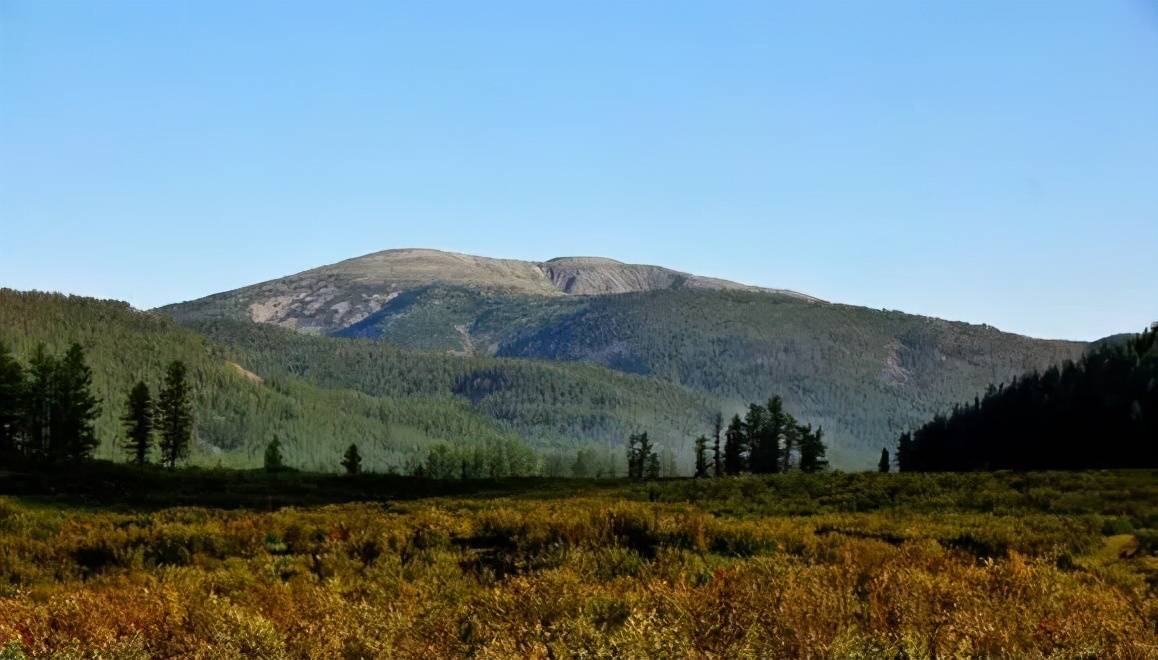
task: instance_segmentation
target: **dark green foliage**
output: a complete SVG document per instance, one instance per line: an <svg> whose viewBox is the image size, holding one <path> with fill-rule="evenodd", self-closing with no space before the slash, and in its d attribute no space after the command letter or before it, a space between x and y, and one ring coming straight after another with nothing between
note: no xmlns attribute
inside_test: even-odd
<svg viewBox="0 0 1158 660"><path fill-rule="evenodd" d="M25 368L25 382L32 386L31 359L38 344L45 343L42 369L50 375L55 368L54 352L66 350L73 341L85 345L85 360L92 368L93 394L119 405L106 405L95 422L96 436L103 441L95 456L107 459L123 459L122 397L139 381L160 382L168 364L177 359L185 364L196 442L190 446L189 459L193 464L241 467L260 467L265 444L274 433L282 438L287 459L296 465L324 471L340 469L333 457L358 441L366 468L382 470L424 458L430 447L439 442L498 443L518 439L514 432L447 389L445 395L428 395L422 355L401 365L403 383L379 397L354 391L339 383L319 386L278 367L262 372L260 376L242 371L238 364L261 370L263 357L250 360L250 354L181 327L164 317L134 310L124 303L80 297L0 289L0 335ZM43 423L30 430L21 428L20 444L47 457L48 415L44 407ZM266 346L272 363L284 347L288 366L308 363L308 351L298 353L271 340ZM312 376L346 368L337 360L304 368ZM334 355L345 345L373 345L368 342L340 341L317 338ZM52 394L50 387L27 403L50 403ZM592 382L600 382L599 368L587 366ZM360 375L374 372L374 361L364 362ZM541 415L545 427L561 416ZM310 340L290 332L267 328L280 334ZM670 407L696 408L682 401ZM629 413L649 419L634 408ZM613 393L616 388L608 383L604 389ZM570 392L557 392L560 401Z"/></svg>
<svg viewBox="0 0 1158 660"><path fill-rule="evenodd" d="M479 418L490 418L495 427L528 440L529 444L549 455L562 450L571 457L576 444L618 445L638 427L647 427L654 440L674 449L690 467L694 430L702 428L721 402L659 379L623 374L593 365L573 363L557 364L538 361L403 351L383 342L310 336L271 326L231 321L212 321L189 326L228 347L230 359L267 378L299 378L327 388L344 388L395 401L446 403L467 411ZM423 429L433 433L450 419L423 420ZM463 429L461 436L478 436L477 431ZM459 438L439 435L451 442Z"/></svg>
<svg viewBox="0 0 1158 660"><path fill-rule="evenodd" d="M268 472L278 472L285 469L285 464L281 449L281 444L276 435L271 442L266 447L263 460L263 469Z"/></svg>
<svg viewBox="0 0 1158 660"><path fill-rule="evenodd" d="M23 436L22 447L25 454L43 460L49 460L51 456L50 445L52 430L53 412L57 408L55 381L58 363L55 357L47 353L45 346L42 342L36 346L29 361L29 377L25 393L25 417L23 423Z"/></svg>
<svg viewBox="0 0 1158 660"><path fill-rule="evenodd" d="M630 435L627 445L628 478L633 480L654 479L659 477L659 459L652 442L647 432L642 432Z"/></svg>
<svg viewBox="0 0 1158 660"><path fill-rule="evenodd" d="M890 456L887 448L882 448L880 460L878 464L878 472L885 473L890 472L891 467Z"/></svg>
<svg viewBox="0 0 1158 660"><path fill-rule="evenodd" d="M712 464L713 472L713 476L720 477L724 475L724 469L723 456L721 452L721 438L723 431L723 417L722 413L718 412L713 416L713 459Z"/></svg>
<svg viewBox="0 0 1158 660"><path fill-rule="evenodd" d="M69 461L77 461L90 458L99 442L95 432L94 422L100 411L99 401L92 393L92 373L85 361L84 351L79 344L73 343L59 362L56 370L53 419L50 444L53 457Z"/></svg>
<svg viewBox="0 0 1158 660"><path fill-rule="evenodd" d="M183 361L173 361L167 368L163 387L158 397L157 412L161 437L159 444L162 464L170 468L188 457L193 433L193 416L186 376L187 371Z"/></svg>
<svg viewBox="0 0 1158 660"><path fill-rule="evenodd" d="M827 467L826 454L826 447L823 441L823 431L820 427L813 431L810 424L800 429L800 455L799 468L802 472L809 473L817 472Z"/></svg>
<svg viewBox="0 0 1158 660"><path fill-rule="evenodd" d="M143 382L138 382L130 392L126 400L125 411L121 419L124 425L125 441L124 448L131 462L139 466L145 465L148 461L148 457L152 444L152 439L154 424L154 411L152 398L147 385Z"/></svg>
<svg viewBox="0 0 1158 660"><path fill-rule="evenodd" d="M0 456L14 453L18 448L22 421L24 416L25 391L26 387L24 370L22 366L12 355L7 345L0 341Z"/></svg>
<svg viewBox="0 0 1158 660"><path fill-rule="evenodd" d="M766 407L751 404L745 423L745 430L748 436L749 456L749 470L758 473L773 473L781 470L782 448L786 459L791 446L788 421L790 417L784 412L781 398L777 396L770 399Z"/></svg>
<svg viewBox="0 0 1158 660"><path fill-rule="evenodd" d="M776 472L776 463L778 459L779 435L778 429L774 425L767 409L761 405L751 404L744 418L742 429L745 435L747 454L747 468L753 472Z"/></svg>
<svg viewBox="0 0 1158 660"><path fill-rule="evenodd" d="M956 407L949 416L939 415L911 434L902 434L898 442L898 460L901 471L926 471L1013 469L1080 469L1158 466L1158 333L1151 329L1125 342L1107 342L1078 360L1020 377L1005 385L990 388L988 392L968 405Z"/></svg>
<svg viewBox="0 0 1158 660"><path fill-rule="evenodd" d="M28 457L47 462L78 461L90 458L98 443L94 423L100 412L99 401L92 392L92 373L85 361L84 349L74 342L60 359L50 354L43 344L37 344L29 361L28 377L25 381L21 366L5 354L6 364L0 365L6 373L3 387L6 391L0 410L3 437L0 449L10 452L17 449Z"/></svg>
<svg viewBox="0 0 1158 660"><path fill-rule="evenodd" d="M747 465L747 443L743 422L738 415L734 415L725 433L724 466L727 475L736 475L744 471Z"/></svg>
<svg viewBox="0 0 1158 660"><path fill-rule="evenodd" d="M351 444L347 449L342 459L341 464L348 475L356 475L361 473L361 464L362 460L356 444Z"/></svg>
<svg viewBox="0 0 1158 660"><path fill-rule="evenodd" d="M794 452L799 455L799 469L806 472L815 472L825 468L828 464L825 459L826 447L823 441L823 432L819 429L813 432L811 425L800 425L793 416L784 410L780 396L770 398L766 406L751 403L744 418L734 416L725 434L724 467L726 473L732 475L748 472L763 474L773 473L790 469Z"/></svg>
<svg viewBox="0 0 1158 660"><path fill-rule="evenodd" d="M703 478L709 476L708 470L707 449L707 445L708 439L702 435L695 440L695 467L694 476L697 478Z"/></svg>

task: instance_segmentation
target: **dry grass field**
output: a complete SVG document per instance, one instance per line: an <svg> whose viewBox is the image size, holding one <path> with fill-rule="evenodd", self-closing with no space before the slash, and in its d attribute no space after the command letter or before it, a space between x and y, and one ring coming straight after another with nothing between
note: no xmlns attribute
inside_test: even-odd
<svg viewBox="0 0 1158 660"><path fill-rule="evenodd" d="M1153 657L1158 654L1158 563L1152 526L1158 523L1158 480L1150 471L1021 475L807 475L634 485L617 482L505 483L502 488L400 500L370 480L361 482L366 502L284 507L209 508L101 502L97 507L41 494L0 499L0 657L218 658L537 657L962 657L966 656ZM266 484L273 491L313 478L300 474Z"/></svg>

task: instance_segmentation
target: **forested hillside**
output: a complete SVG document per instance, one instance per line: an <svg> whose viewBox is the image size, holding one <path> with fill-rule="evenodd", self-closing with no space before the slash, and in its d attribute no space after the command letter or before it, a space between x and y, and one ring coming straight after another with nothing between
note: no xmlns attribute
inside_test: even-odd
<svg viewBox="0 0 1158 660"><path fill-rule="evenodd" d="M18 360L26 361L37 344L44 343L50 352L60 353L74 341L82 346L93 373L93 392L102 402L96 430L100 443L94 455L100 458L123 458L120 418L130 389L139 379L154 386L161 381L167 362L180 359L188 368L196 419L192 461L201 465L260 466L262 450L275 435L280 438L291 464L312 469L338 470L342 450L355 441L362 449L368 468L381 470L423 460L429 447L439 442L487 444L530 455L519 437L460 399L417 395L398 399L371 396L348 389L324 388L286 374L264 379L231 362L224 347L159 315L134 310L124 303L73 296L0 289L0 340L9 346Z"/></svg>
<svg viewBox="0 0 1158 660"><path fill-rule="evenodd" d="M834 463L845 466L870 466L883 445L891 445L899 433L923 422L955 402L983 392L988 385L1080 356L1086 345L1077 342L1045 341L1004 333L989 327L845 305L822 304L776 294L735 291L672 290L572 298L539 298L495 295L458 287L435 286L401 294L372 316L340 332L345 336L385 339L394 343L455 352L485 352L504 356L597 363L627 373L649 375L720 398L728 415L751 402L778 393L795 416L824 427L830 435Z"/></svg>
<svg viewBox="0 0 1158 660"><path fill-rule="evenodd" d="M654 377L720 402L726 417L743 410L749 402L780 394L787 410L802 420L825 428L834 465L846 467L874 466L881 447L894 443L897 436L957 402L983 392L987 386L1082 355L1086 343L1039 340L998 331L990 327L819 301L799 293L750 287L649 266L634 266L602 259L563 259L538 264L419 250L398 250L378 253L190 302L167 306L162 311L187 324L211 320L253 320L315 334L386 341L400 347L471 356L495 356L598 364L623 373ZM369 391L362 376L343 384ZM278 357L269 354L262 368L272 368ZM498 417L519 427L524 423L501 413ZM661 406L651 418L668 416Z"/></svg>
<svg viewBox="0 0 1158 660"><path fill-rule="evenodd" d="M705 431L719 404L709 396L656 379L623 374L593 365L463 356L400 350L384 343L311 336L251 322L212 321L185 328L162 316L134 310L124 303L71 296L1 290L0 295L0 338L24 363L41 342L52 352L61 352L73 342L81 343L93 372L93 391L103 401L96 428L100 441L96 457L122 458L120 420L129 391L138 380L157 386L169 361L180 360L188 366L196 415L194 462L208 465L259 466L265 446L277 435L292 466L337 471L343 449L357 442L368 470L401 469L424 461L431 446L443 443L518 454L518 461L542 469L542 455L563 454L573 460L577 449L592 448L608 460L622 461L622 445L629 434L646 428L662 447L677 454L684 469L690 469L692 438Z"/></svg>
<svg viewBox="0 0 1158 660"><path fill-rule="evenodd" d="M902 434L898 446L898 461L902 470L919 471L1010 469L1069 469L1158 467L1158 332L1152 329L1132 337L1104 343L1075 362L1024 375L989 391L969 404L956 407L949 416L939 415L913 433Z"/></svg>
<svg viewBox="0 0 1158 660"><path fill-rule="evenodd" d="M620 448L629 434L645 428L662 446L672 448L688 462L693 437L707 430L713 415L720 410L716 399L659 379L634 376L583 363L557 363L401 350L381 341L362 341L306 335L268 325L221 320L192 323L188 326L228 348L230 358L261 375L297 377L325 387L346 388L389 399L453 397L465 401L506 428L528 439L537 449L570 451L591 444L622 454Z"/></svg>

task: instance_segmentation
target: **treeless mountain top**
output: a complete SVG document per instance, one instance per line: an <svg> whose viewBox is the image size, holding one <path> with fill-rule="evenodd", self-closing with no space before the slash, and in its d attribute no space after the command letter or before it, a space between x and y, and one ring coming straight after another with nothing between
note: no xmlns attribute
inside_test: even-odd
<svg viewBox="0 0 1158 660"><path fill-rule="evenodd" d="M628 264L601 257L562 257L543 262L490 258L422 248L406 248L381 251L196 300L162 308L178 318L238 317L309 331L332 332L362 321L403 293L436 284L465 287L484 292L548 297L617 294L686 288L767 292L820 303L816 298L785 290L765 289L720 279L703 277L657 266Z"/></svg>

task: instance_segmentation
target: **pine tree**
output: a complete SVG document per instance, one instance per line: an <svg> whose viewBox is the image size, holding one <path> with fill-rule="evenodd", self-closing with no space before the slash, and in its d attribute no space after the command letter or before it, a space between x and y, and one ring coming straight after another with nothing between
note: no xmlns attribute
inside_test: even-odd
<svg viewBox="0 0 1158 660"><path fill-rule="evenodd" d="M49 446L56 407L56 374L58 362L54 356L48 354L43 344L37 344L29 361L28 380L26 384L25 395L24 439L23 451L31 457L45 461L50 458Z"/></svg>
<svg viewBox="0 0 1158 660"><path fill-rule="evenodd" d="M882 473L889 473L891 465L889 453L887 448L882 448L881 456L878 465L878 471Z"/></svg>
<svg viewBox="0 0 1158 660"><path fill-rule="evenodd" d="M281 451L281 442L275 435L273 439L268 445L265 450L263 464L264 470L268 472L277 472L284 469L284 458Z"/></svg>
<svg viewBox="0 0 1158 660"><path fill-rule="evenodd" d="M74 342L66 352L64 357L58 364L55 381L55 401L57 408L52 425L50 439L50 452L54 458L76 461L90 458L99 443L95 433L94 423L99 414L99 402L91 392L92 372L85 362L83 348Z"/></svg>
<svg viewBox="0 0 1158 660"><path fill-rule="evenodd" d="M164 384L158 398L157 413L161 437L159 443L162 463L171 469L175 467L177 462L186 458L189 452L193 430L193 418L187 382L185 365L179 361L174 361L168 366Z"/></svg>
<svg viewBox="0 0 1158 660"><path fill-rule="evenodd" d="M630 434L626 448L627 460L627 475L629 479L634 480L642 479L642 458L639 451L639 437L635 434Z"/></svg>
<svg viewBox="0 0 1158 660"><path fill-rule="evenodd" d="M56 388L56 401L58 408L53 420L51 436L49 443L52 455L68 461L79 461L90 459L98 443L94 424L101 411L100 403L93 394L93 372L85 362L85 352L79 344L72 344L57 367Z"/></svg>
<svg viewBox="0 0 1158 660"><path fill-rule="evenodd" d="M13 358L6 345L0 342L0 455L13 453L19 448L18 443L21 433L21 424L24 417L24 408L26 384L24 371L21 365Z"/></svg>
<svg viewBox="0 0 1158 660"><path fill-rule="evenodd" d="M748 452L748 469L755 473L775 472L775 463L778 457L773 453L776 443L770 427L768 412L764 407L756 404L750 404L744 420L743 426Z"/></svg>
<svg viewBox="0 0 1158 660"><path fill-rule="evenodd" d="M898 471L910 471L919 469L915 464L913 448L912 433L906 432L899 437L896 456Z"/></svg>
<svg viewBox="0 0 1158 660"><path fill-rule="evenodd" d="M707 447L708 439L702 435L695 439L695 478L704 478L708 476Z"/></svg>
<svg viewBox="0 0 1158 660"><path fill-rule="evenodd" d="M715 477L721 477L724 473L723 457L721 453L721 436L723 428L722 413L718 412L714 415L713 426L714 445L713 450L713 473Z"/></svg>
<svg viewBox="0 0 1158 660"><path fill-rule="evenodd" d="M646 475L649 479L653 461L656 473L656 478L658 478L659 464L658 456L654 450L654 446L649 437L647 432L642 432L636 435L638 452L637 461L637 479L643 479Z"/></svg>
<svg viewBox="0 0 1158 660"><path fill-rule="evenodd" d="M737 475L746 468L745 461L745 434L742 421L739 415L735 415L729 425L725 434L724 465L725 472L729 475Z"/></svg>
<svg viewBox="0 0 1158 660"><path fill-rule="evenodd" d="M131 390L126 401L125 412L121 418L124 428L126 440L123 448L130 457L130 461L138 466L144 466L148 461L148 454L151 447L154 421L154 414L152 398L148 386L143 382L138 382Z"/></svg>
<svg viewBox="0 0 1158 660"><path fill-rule="evenodd" d="M782 399L778 395L770 398L765 409L765 427L761 435L761 441L753 462L753 472L775 473L781 470L781 446L786 444L786 439L792 424L791 416L784 411Z"/></svg>
<svg viewBox="0 0 1158 660"><path fill-rule="evenodd" d="M824 460L826 448L823 442L823 431L819 427L814 433L809 425L802 429L800 436L800 471L808 473L817 472L826 467L828 462Z"/></svg>

